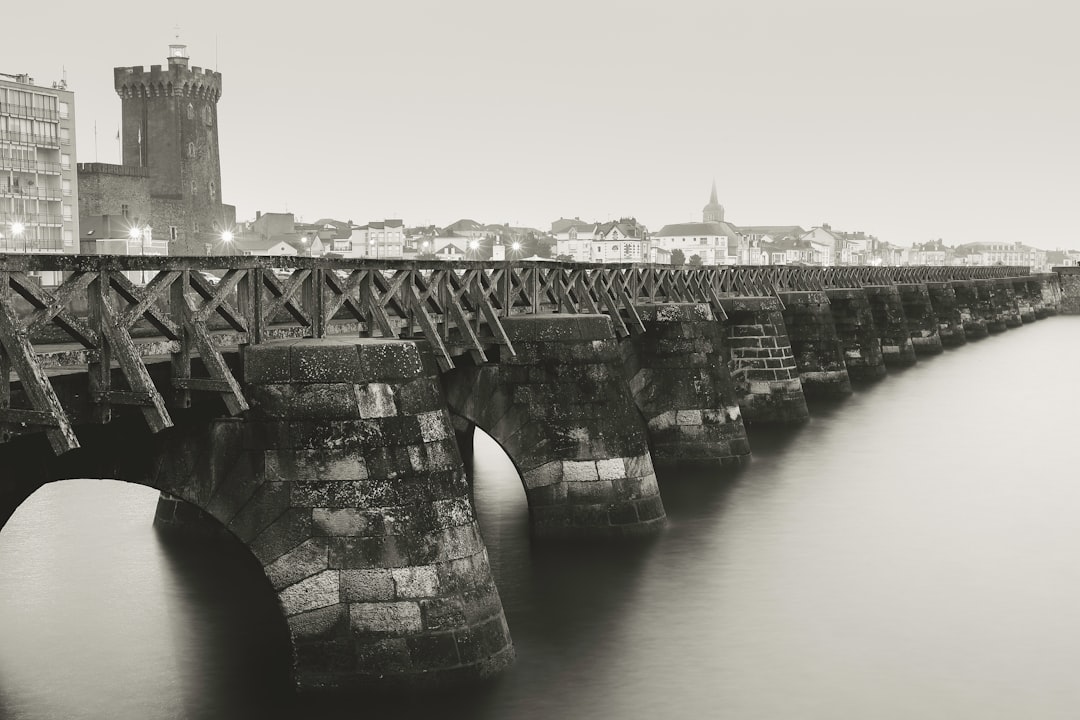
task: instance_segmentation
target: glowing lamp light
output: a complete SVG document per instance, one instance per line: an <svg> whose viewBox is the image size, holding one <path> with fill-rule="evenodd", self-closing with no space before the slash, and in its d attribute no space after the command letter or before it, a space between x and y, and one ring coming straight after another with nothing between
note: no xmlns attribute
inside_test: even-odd
<svg viewBox="0 0 1080 720"><path fill-rule="evenodd" d="M230 243L234 240L234 235L230 230L226 230L221 233L221 240L225 243Z"/></svg>
<svg viewBox="0 0 1080 720"><path fill-rule="evenodd" d="M11 224L11 230L14 235L21 235L25 229L25 226L20 222L15 222Z"/></svg>
<svg viewBox="0 0 1080 720"><path fill-rule="evenodd" d="M511 246L514 251L519 251L521 248L521 243L516 241L514 242L513 242Z"/></svg>
<svg viewBox="0 0 1080 720"><path fill-rule="evenodd" d="M141 234L140 228L135 227L129 228L129 238L134 240L140 238Z"/></svg>
<svg viewBox="0 0 1080 720"><path fill-rule="evenodd" d="M471 250L475 250L479 249L480 244L478 240L474 239L469 243Z"/></svg>

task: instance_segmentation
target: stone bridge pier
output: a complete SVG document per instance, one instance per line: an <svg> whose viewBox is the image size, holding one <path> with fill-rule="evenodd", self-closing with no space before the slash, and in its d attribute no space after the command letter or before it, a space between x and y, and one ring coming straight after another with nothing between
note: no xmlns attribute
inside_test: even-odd
<svg viewBox="0 0 1080 720"><path fill-rule="evenodd" d="M837 335L841 343L847 372L851 381L865 381L883 378L887 373L881 347L881 343L874 325L873 312L865 291L860 288L831 288L826 291L830 302L830 306Z"/></svg>
<svg viewBox="0 0 1080 720"><path fill-rule="evenodd" d="M872 310L873 322L881 344L884 361L887 367L905 367L915 364L917 359L910 333L904 307L898 287L894 285L866 285L864 289Z"/></svg>
<svg viewBox="0 0 1080 720"><path fill-rule="evenodd" d="M992 281L993 285L993 300L995 312L1006 328L1014 328L1019 327L1023 324L1012 280L1008 278L999 278Z"/></svg>
<svg viewBox="0 0 1080 720"><path fill-rule="evenodd" d="M512 460L524 484L535 536L613 536L656 532L665 522L665 514L657 485L645 429L624 374L620 349L608 315L573 315L526 315L504 318L501 323L517 355L503 351L496 363L467 366L464 361L441 377L449 409L493 437Z"/></svg>
<svg viewBox="0 0 1080 720"><path fill-rule="evenodd" d="M980 313L984 319L988 333L1001 333L1007 329L1005 314L1002 309L1003 304L999 298L995 279L975 279L975 283Z"/></svg>
<svg viewBox="0 0 1080 720"><path fill-rule="evenodd" d="M777 293L784 307L782 314L788 334L805 397L840 397L853 393L845 360L844 347L838 335L828 295L825 291L781 291Z"/></svg>
<svg viewBox="0 0 1080 720"><path fill-rule="evenodd" d="M938 324L938 332L942 347L955 347L965 344L967 340L964 324L955 289L952 282L927 282L926 286L931 305Z"/></svg>
<svg viewBox="0 0 1080 720"><path fill-rule="evenodd" d="M631 335L620 342L624 369L635 404L645 419L653 462L658 467L693 465L715 466L739 463L749 458L750 450L737 396L728 368L723 327L707 304L670 303L664 304L637 305L635 309L644 327L644 332L631 323Z"/></svg>
<svg viewBox="0 0 1080 720"><path fill-rule="evenodd" d="M1017 277L1019 278L1012 278L1012 288L1016 299L1017 307L1022 323L1027 324L1034 323L1037 319L1035 311L1035 299L1029 290L1028 278Z"/></svg>
<svg viewBox="0 0 1080 720"><path fill-rule="evenodd" d="M897 287L904 307L904 312L909 332L916 355L931 355L941 353L943 348L937 319L926 283L898 283Z"/></svg>
<svg viewBox="0 0 1080 720"><path fill-rule="evenodd" d="M809 419L809 412L782 312L782 305L778 297L764 297L721 298L726 315L727 341L730 352L729 365L744 420L748 424L756 423L786 425L803 423Z"/></svg>
<svg viewBox="0 0 1080 720"><path fill-rule="evenodd" d="M976 280L957 280L950 282L956 299L956 305L966 340L974 340L983 338L988 335L987 322L983 305L980 299Z"/></svg>
<svg viewBox="0 0 1080 720"><path fill-rule="evenodd" d="M243 429L246 443L253 451L251 476L224 486L219 500L206 506L215 517L228 518L236 505L245 508L228 526L243 540L254 542L287 617L296 653L296 676L301 686L337 688L390 684L420 685L450 684L495 673L512 661L513 649L473 509L463 466L443 398L433 357L414 342L383 339L327 338L265 343L244 349L244 377L252 408Z"/></svg>

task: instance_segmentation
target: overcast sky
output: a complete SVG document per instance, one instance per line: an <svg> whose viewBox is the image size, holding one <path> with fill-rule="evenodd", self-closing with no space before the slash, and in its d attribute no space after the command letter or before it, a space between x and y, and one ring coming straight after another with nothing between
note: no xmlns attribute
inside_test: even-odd
<svg viewBox="0 0 1080 720"><path fill-rule="evenodd" d="M900 245L942 237L948 244L985 240L1080 248L1073 220L1080 189L1080 107L1076 34L1080 9L1066 1L916 0L882 3L865 0L625 1L547 0L526 5L505 0L408 0L252 5L249 13L224 2L60 1L6 5L0 72L27 72L45 86L65 72L76 97L78 161L118 162L119 99L112 88L113 66L164 64L178 24L194 65L219 68L224 77L219 111L223 196L244 220L261 211L292 211L308 222L326 216L358 222L399 216L409 224L447 224L461 217L547 228L560 216L599 221L632 214L654 230L667 223L699 220L714 178L730 223L830 225L835 229L863 230Z"/></svg>

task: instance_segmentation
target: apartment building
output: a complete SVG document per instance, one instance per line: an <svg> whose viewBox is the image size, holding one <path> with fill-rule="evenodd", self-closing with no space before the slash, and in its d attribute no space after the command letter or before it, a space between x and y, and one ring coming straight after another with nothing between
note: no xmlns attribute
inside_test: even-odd
<svg viewBox="0 0 1080 720"><path fill-rule="evenodd" d="M62 81L46 87L36 85L29 75L0 73L0 253L74 253L78 251L78 193L75 158L76 153L74 95Z"/></svg>

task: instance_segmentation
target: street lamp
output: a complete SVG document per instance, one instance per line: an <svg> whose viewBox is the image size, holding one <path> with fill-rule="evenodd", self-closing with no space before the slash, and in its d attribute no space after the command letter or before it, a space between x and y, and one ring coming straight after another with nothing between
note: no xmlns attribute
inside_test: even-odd
<svg viewBox="0 0 1080 720"><path fill-rule="evenodd" d="M12 240L12 245L13 251L16 246L18 238L23 234L25 227L21 222L16 221L16 222L11 223ZM26 247L24 243L23 251L26 252Z"/></svg>
<svg viewBox="0 0 1080 720"><path fill-rule="evenodd" d="M478 239L472 239L469 244L469 247L472 252L474 260L477 257L480 244Z"/></svg>

